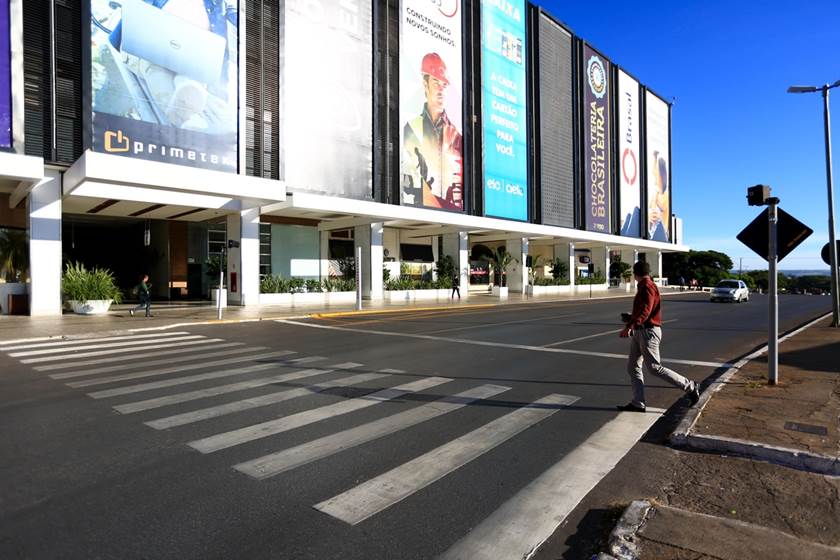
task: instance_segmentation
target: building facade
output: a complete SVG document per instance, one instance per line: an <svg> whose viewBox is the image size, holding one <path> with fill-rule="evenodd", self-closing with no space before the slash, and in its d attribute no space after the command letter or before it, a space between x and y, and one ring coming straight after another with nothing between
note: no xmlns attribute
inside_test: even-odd
<svg viewBox="0 0 840 560"><path fill-rule="evenodd" d="M61 314L60 278L65 262L110 268L123 288L149 273L157 299L207 299L220 263L224 263L229 302L242 305L268 303L271 278L310 280L309 289L327 278L348 278L347 260L359 257L363 296L377 300L412 282L394 283L397 278L432 283L442 257L449 256L465 296L503 280L514 293L556 275L569 292L584 278L604 278L595 288L607 290L612 262L646 259L659 277L662 253L688 250L681 242L681 223L671 210L671 106L542 9L523 1L333 0L299 1L241 0L1 0L9 51L0 53L0 110L7 121L0 129L0 228L26 229L30 241L29 300L31 315ZM502 247L514 257L503 271L493 271L487 257Z"/></svg>

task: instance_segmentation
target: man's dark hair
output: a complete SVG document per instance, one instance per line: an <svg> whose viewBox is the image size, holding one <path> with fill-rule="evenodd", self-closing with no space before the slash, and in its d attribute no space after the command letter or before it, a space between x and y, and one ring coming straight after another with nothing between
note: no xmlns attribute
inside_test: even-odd
<svg viewBox="0 0 840 560"><path fill-rule="evenodd" d="M645 261L637 261L633 266L633 274L642 277L650 275L650 265Z"/></svg>

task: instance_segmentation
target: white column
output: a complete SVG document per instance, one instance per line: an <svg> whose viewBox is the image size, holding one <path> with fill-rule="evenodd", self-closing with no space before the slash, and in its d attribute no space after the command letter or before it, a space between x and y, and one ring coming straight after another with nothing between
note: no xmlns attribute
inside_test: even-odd
<svg viewBox="0 0 840 560"><path fill-rule="evenodd" d="M61 175L59 171L45 168L45 179L33 188L27 198L27 225L29 233L30 271L30 315L35 316L61 315L62 311L61 295L62 253L62 196Z"/></svg>
<svg viewBox="0 0 840 560"><path fill-rule="evenodd" d="M656 251L652 252L650 264L651 268L651 276L655 278L657 277L662 279L663 274L662 255L662 251Z"/></svg>
<svg viewBox="0 0 840 560"><path fill-rule="evenodd" d="M607 277L608 273L608 265L605 269L605 264L608 260L608 255L605 247L591 247L591 261L594 266L594 274L601 274Z"/></svg>
<svg viewBox="0 0 840 560"><path fill-rule="evenodd" d="M320 279L323 280L329 278L329 239L330 231L320 231Z"/></svg>
<svg viewBox="0 0 840 560"><path fill-rule="evenodd" d="M431 272L431 277L433 281L437 280L437 276L436 265L440 257L439 250L439 240L440 236L432 236L431 239L433 260L433 264Z"/></svg>
<svg viewBox="0 0 840 560"><path fill-rule="evenodd" d="M577 266L575 254L575 244L572 242L568 242L568 263L570 284L570 288L573 294L576 282Z"/></svg>
<svg viewBox="0 0 840 560"><path fill-rule="evenodd" d="M240 220L240 238L239 261L240 266L239 291L241 305L259 305L260 281L260 233L259 229L260 209L258 207L241 211Z"/></svg>
<svg viewBox="0 0 840 560"><path fill-rule="evenodd" d="M516 238L506 242L507 249L514 259L506 270L507 286L511 292L524 293L527 282L527 268L525 264L528 252L528 238Z"/></svg>
<svg viewBox="0 0 840 560"><path fill-rule="evenodd" d="M228 304L234 304L241 305L241 283L242 279L241 264L241 248L229 248L226 246L225 251L227 266L227 271L225 277ZM242 219L239 213L227 215L226 225L227 227L227 240L232 241L241 242L241 227ZM232 275L236 275L236 287L232 279ZM235 286L236 291L232 291Z"/></svg>
<svg viewBox="0 0 840 560"><path fill-rule="evenodd" d="M384 287L383 278L383 223L380 222L366 225L356 226L354 233L355 242L354 247L362 249L362 265L361 269L362 287L362 294L364 298L374 300L382 300Z"/></svg>
<svg viewBox="0 0 840 560"><path fill-rule="evenodd" d="M605 284L609 287L609 279L610 263L611 265L610 258L610 247L605 245L604 250L604 270Z"/></svg>
<svg viewBox="0 0 840 560"><path fill-rule="evenodd" d="M461 297L463 298L468 296L469 288L469 255L468 232L460 232L456 233L443 235L443 253L452 257L454 266L459 273Z"/></svg>

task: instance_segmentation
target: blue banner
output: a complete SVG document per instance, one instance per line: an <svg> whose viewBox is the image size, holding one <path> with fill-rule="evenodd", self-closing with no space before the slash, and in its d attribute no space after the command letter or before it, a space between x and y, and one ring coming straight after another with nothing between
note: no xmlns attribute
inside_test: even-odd
<svg viewBox="0 0 840 560"><path fill-rule="evenodd" d="M526 78L525 0L482 0L481 7L482 47L482 89L484 215L528 221L528 186Z"/></svg>
<svg viewBox="0 0 840 560"><path fill-rule="evenodd" d="M0 0L0 148L8 149L12 147L11 82L10 61L11 57L10 48L10 23L9 0Z"/></svg>

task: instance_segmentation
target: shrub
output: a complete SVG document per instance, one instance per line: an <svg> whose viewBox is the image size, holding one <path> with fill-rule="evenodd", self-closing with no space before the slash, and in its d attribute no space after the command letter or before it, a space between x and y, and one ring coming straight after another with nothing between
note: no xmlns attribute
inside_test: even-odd
<svg viewBox="0 0 840 560"><path fill-rule="evenodd" d="M323 280L323 290L326 292L355 291L356 289L355 279L348 279L336 277L331 277Z"/></svg>
<svg viewBox="0 0 840 560"><path fill-rule="evenodd" d="M80 263L75 263L67 263L62 278L62 294L66 300L82 301L101 300L111 300L118 305L122 300L122 294L116 283L111 270L96 268L88 270Z"/></svg>
<svg viewBox="0 0 840 560"><path fill-rule="evenodd" d="M305 281L306 293L315 293L322 292L322 284L320 280L310 279Z"/></svg>
<svg viewBox="0 0 840 560"><path fill-rule="evenodd" d="M279 275L267 275L263 277L260 283L260 293L289 293L289 282L283 278Z"/></svg>
<svg viewBox="0 0 840 560"><path fill-rule="evenodd" d="M304 279L299 277L291 277L288 282L288 292L293 294L298 293L304 293L306 284Z"/></svg>

